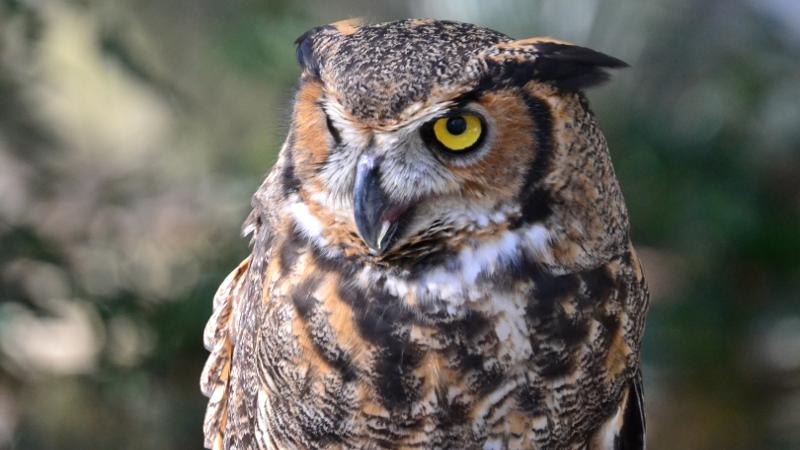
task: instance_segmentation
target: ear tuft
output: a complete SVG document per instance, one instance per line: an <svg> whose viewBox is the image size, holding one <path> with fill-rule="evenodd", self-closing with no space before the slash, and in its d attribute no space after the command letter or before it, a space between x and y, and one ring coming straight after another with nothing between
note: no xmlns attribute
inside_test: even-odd
<svg viewBox="0 0 800 450"><path fill-rule="evenodd" d="M318 42L327 39L333 39L337 37L350 35L356 32L360 26L366 24L363 18L352 18L325 25L316 27L306 32L295 40L296 48L296 59L301 68L316 78L320 78L320 59L315 48Z"/></svg>
<svg viewBox="0 0 800 450"><path fill-rule="evenodd" d="M319 62L314 50L314 37L318 34L326 29L331 29L330 25L316 27L306 32L295 40L296 48L296 58L298 63L302 69L307 71L316 78L320 78L319 66Z"/></svg>
<svg viewBox="0 0 800 450"><path fill-rule="evenodd" d="M623 68L629 65L621 60L585 47L546 42L535 45L540 56L536 69L536 77L544 80L551 81L564 90L574 91L588 88L609 80L609 73L603 69L610 68Z"/></svg>
<svg viewBox="0 0 800 450"><path fill-rule="evenodd" d="M629 67L626 63L619 59L591 49L548 39L526 39L520 41L498 44L487 55L490 61L501 65L504 71L511 71L515 79L534 79L552 83L560 89L568 91L577 91L597 85L609 79L609 74L605 69L611 69Z"/></svg>

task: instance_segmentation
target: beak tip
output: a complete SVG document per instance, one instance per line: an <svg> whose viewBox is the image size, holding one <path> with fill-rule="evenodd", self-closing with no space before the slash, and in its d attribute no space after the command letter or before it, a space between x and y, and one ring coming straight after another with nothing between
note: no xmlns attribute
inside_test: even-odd
<svg viewBox="0 0 800 450"><path fill-rule="evenodd" d="M391 236L386 235L390 228L390 226L384 226L376 237L368 234L362 234L362 240L368 249L370 254L374 256L379 256L385 253L390 246Z"/></svg>
<svg viewBox="0 0 800 450"><path fill-rule="evenodd" d="M380 184L380 174L375 161L369 158L362 157L357 167L354 188L354 220L359 234L372 255L379 256L386 252L391 246L398 228L397 217L387 216L387 212L396 207L390 200Z"/></svg>
<svg viewBox="0 0 800 450"><path fill-rule="evenodd" d="M381 222L381 227L378 235L376 240L377 250L381 251L384 249L386 242L385 242L388 232L391 227L391 222L385 220Z"/></svg>

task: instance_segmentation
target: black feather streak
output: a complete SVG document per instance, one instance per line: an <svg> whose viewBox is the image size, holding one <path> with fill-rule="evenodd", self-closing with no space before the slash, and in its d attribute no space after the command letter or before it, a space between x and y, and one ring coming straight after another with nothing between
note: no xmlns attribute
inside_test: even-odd
<svg viewBox="0 0 800 450"><path fill-rule="evenodd" d="M641 373L637 372L629 383L628 401L624 412L622 429L617 437L617 450L644 450L646 429L642 391L642 384Z"/></svg>
<svg viewBox="0 0 800 450"><path fill-rule="evenodd" d="M295 139L294 132L291 131L287 139L286 151L284 165L281 175L281 179L284 195L288 195L298 192L301 184L295 173L294 168L293 152Z"/></svg>
<svg viewBox="0 0 800 450"><path fill-rule="evenodd" d="M542 100L527 94L522 95L535 125L534 138L536 145L536 156L525 177L525 181L520 193L520 203L522 207L521 223L530 223L541 221L552 213L550 205L552 201L550 193L536 185L547 173L554 151L552 131L553 124L549 106Z"/></svg>
<svg viewBox="0 0 800 450"><path fill-rule="evenodd" d="M413 322L413 316L398 299L378 289L367 292L342 279L338 287L338 293L341 299L351 305L360 336L380 349L374 368L377 378L375 385L381 401L389 411L403 410L418 398L416 379L411 372L422 360L423 354L421 350L411 343L407 331L402 331L403 325Z"/></svg>

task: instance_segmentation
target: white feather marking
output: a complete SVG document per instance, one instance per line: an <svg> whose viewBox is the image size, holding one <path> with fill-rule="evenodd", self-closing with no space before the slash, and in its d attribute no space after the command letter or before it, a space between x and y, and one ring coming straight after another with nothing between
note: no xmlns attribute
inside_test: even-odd
<svg viewBox="0 0 800 450"><path fill-rule="evenodd" d="M551 257L550 248L550 244L551 234L547 228L540 224L535 224L525 230L524 235L526 246L534 255L543 256L549 258Z"/></svg>
<svg viewBox="0 0 800 450"><path fill-rule="evenodd" d="M498 439L492 439L486 441L483 446L483 450L502 450L503 448L502 442Z"/></svg>
<svg viewBox="0 0 800 450"><path fill-rule="evenodd" d="M511 328L508 322L503 319L496 324L495 329L495 333L501 342L507 340L511 333Z"/></svg>
<svg viewBox="0 0 800 450"><path fill-rule="evenodd" d="M518 296L495 294L489 302L481 308L491 317L497 317L495 332L500 341L504 342L510 339L510 345L504 345L497 358L511 360L516 362L528 360L532 352L527 324L525 320L525 299Z"/></svg>
<svg viewBox="0 0 800 450"><path fill-rule="evenodd" d="M542 431L548 429L548 421L546 416L537 416L531 420L531 429L534 431Z"/></svg>
<svg viewBox="0 0 800 450"><path fill-rule="evenodd" d="M614 450L615 440L620 433L623 425L624 407L626 405L629 392L628 392L623 396L623 400L618 406L615 415L603 424L594 437L594 444L591 448L594 450Z"/></svg>
<svg viewBox="0 0 800 450"><path fill-rule="evenodd" d="M322 248L328 243L323 236L323 224L311 213L306 205L298 200L289 203L288 208L288 212L294 219L300 231L306 236L314 241L318 247Z"/></svg>
<svg viewBox="0 0 800 450"><path fill-rule="evenodd" d="M242 237L245 238L249 237L249 236L255 232L256 228L256 224L254 223L249 223L242 231Z"/></svg>
<svg viewBox="0 0 800 450"><path fill-rule="evenodd" d="M322 225L316 217L311 214L307 206L301 202L297 201L291 203L289 206L290 212L301 229L306 233L308 237L321 237L323 228Z"/></svg>
<svg viewBox="0 0 800 450"><path fill-rule="evenodd" d="M508 400L506 397L512 390L516 389L519 384L517 380L512 379L483 398L480 403L474 410L474 416L476 420L473 423L473 427L479 427L485 425L485 420L493 407L494 407L505 398Z"/></svg>
<svg viewBox="0 0 800 450"><path fill-rule="evenodd" d="M456 315L463 313L463 305L467 302L478 302L486 297L486 293L477 287L480 275L492 275L507 265L513 264L524 252L546 262L551 256L550 246L551 232L541 224L536 224L524 229L503 232L498 238L482 242L474 246L469 246L460 251L455 257L458 264L454 264L450 261L431 269L417 279L407 279L402 277L386 276L386 287L391 293L403 296L412 291L418 299L434 299L446 303L447 314ZM498 332L507 337L514 334L513 339L521 343L523 351L529 351L529 342L513 330L520 329L520 324L508 323L508 329L502 327ZM516 320L524 315L518 304L504 313Z"/></svg>
<svg viewBox="0 0 800 450"><path fill-rule="evenodd" d="M420 284L425 287L429 294L435 295L445 300L457 300L451 297L466 291L471 294L478 278L481 273L492 274L501 263L512 261L517 252L520 241L516 233L507 231L498 238L481 244L476 247L468 247L462 250L457 257L461 266L456 270L444 266L435 269L420 279Z"/></svg>

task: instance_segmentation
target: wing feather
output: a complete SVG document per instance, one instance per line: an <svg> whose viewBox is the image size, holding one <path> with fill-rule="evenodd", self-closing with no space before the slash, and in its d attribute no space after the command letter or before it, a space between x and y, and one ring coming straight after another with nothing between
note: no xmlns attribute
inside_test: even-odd
<svg viewBox="0 0 800 450"><path fill-rule="evenodd" d="M619 437L619 450L644 450L646 446L645 439L645 431L646 431L641 371L637 371L629 386L628 400L625 412L624 421Z"/></svg>
<svg viewBox="0 0 800 450"><path fill-rule="evenodd" d="M246 275L250 266L250 256L240 263L238 267L227 276L216 292L213 302L213 312L205 328L203 338L205 348L211 352L204 367L200 381L200 387L203 394L209 398L204 421L204 446L215 450L222 449L223 435L227 419L227 401L229 393L229 379L233 351L232 321L237 304L245 292Z"/></svg>
<svg viewBox="0 0 800 450"><path fill-rule="evenodd" d="M621 400L614 413L597 431L587 446L588 450L645 450L645 425L644 406L642 394L642 385L641 372L637 370L624 392Z"/></svg>

